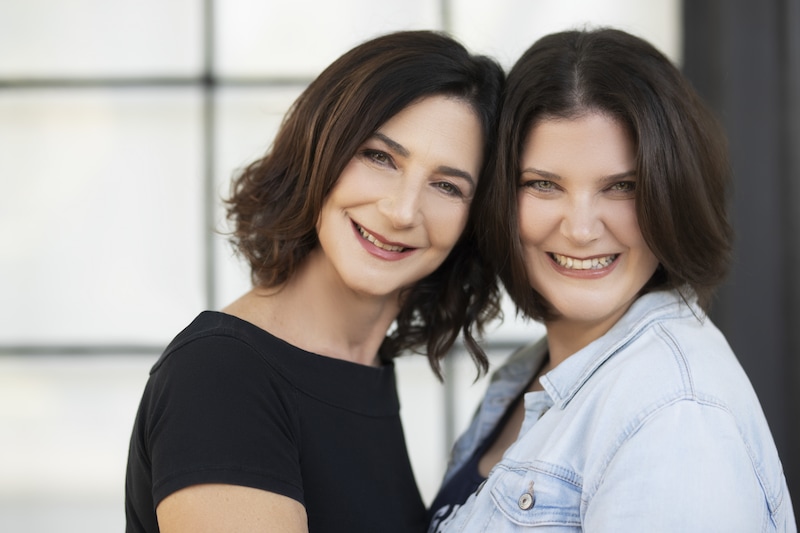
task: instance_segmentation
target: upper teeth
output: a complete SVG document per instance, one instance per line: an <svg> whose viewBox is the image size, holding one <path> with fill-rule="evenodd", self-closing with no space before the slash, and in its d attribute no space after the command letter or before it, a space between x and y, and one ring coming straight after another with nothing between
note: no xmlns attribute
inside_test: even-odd
<svg viewBox="0 0 800 533"><path fill-rule="evenodd" d="M551 255L559 265L566 268L577 270L581 270L598 269L606 267L612 263L616 259L617 255L611 255L603 257L588 259L578 259L554 253Z"/></svg>
<svg viewBox="0 0 800 533"><path fill-rule="evenodd" d="M362 237L377 247L388 251L397 252L402 252L405 248L400 246L392 245L384 243L379 240L359 226L357 228Z"/></svg>

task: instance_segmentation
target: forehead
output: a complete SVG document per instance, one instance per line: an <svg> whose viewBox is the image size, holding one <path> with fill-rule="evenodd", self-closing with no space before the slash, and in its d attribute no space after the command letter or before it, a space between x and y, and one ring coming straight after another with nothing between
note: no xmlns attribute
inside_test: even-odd
<svg viewBox="0 0 800 533"><path fill-rule="evenodd" d="M414 101L399 111L379 127L379 131L388 128L398 128L409 124L413 125L428 124L435 122L443 117L450 119L459 119L468 123L472 126L477 126L480 130L480 125L477 114L471 103L457 97L437 94L423 97Z"/></svg>
<svg viewBox="0 0 800 533"><path fill-rule="evenodd" d="M459 166L479 166L483 156L483 134L481 125L477 115L470 104L461 99L446 96L436 95L421 99L407 106L378 128L377 133L390 139L401 146L411 157L419 157L423 156L446 159L449 165L459 162Z"/></svg>
<svg viewBox="0 0 800 533"><path fill-rule="evenodd" d="M632 170L635 166L635 150L633 141L626 126L619 120L607 114L596 112L591 112L577 117L566 119L559 118L547 119L536 122L526 135L521 156L522 169L532 165L537 168L558 174L610 174Z"/></svg>

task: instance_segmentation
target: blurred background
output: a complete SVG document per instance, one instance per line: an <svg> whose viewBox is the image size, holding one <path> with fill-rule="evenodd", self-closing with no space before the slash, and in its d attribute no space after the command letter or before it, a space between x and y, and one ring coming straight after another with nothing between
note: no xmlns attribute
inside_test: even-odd
<svg viewBox="0 0 800 533"><path fill-rule="evenodd" d="M729 133L736 184L732 207L738 237L734 273L717 300L713 316L727 335L757 389L781 454L796 509L800 506L800 282L793 273L800 260L800 42L800 0L647 0L284 0L1 0L0 5L0 495L0 532L105 532L124 531L124 471L132 420L150 367L168 341L203 309L217 309L248 289L248 275L218 231L225 229L221 205L231 174L267 149L290 103L325 66L354 45L378 34L401 29L447 30L474 51L495 56L506 69L536 38L550 32L583 25L613 25L646 38L679 64L716 111ZM402 410L412 462L424 497L429 503L438 487L452 440L466 425L487 383L477 380L470 359L458 351L446 362L447 384L436 382L421 356L398 360ZM542 335L542 327L516 320L509 305L505 322L492 331L488 347L495 367L517 347Z"/></svg>

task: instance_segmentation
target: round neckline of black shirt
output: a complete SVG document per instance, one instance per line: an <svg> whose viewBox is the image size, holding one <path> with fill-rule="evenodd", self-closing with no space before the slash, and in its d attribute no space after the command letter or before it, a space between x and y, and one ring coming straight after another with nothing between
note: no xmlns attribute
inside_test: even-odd
<svg viewBox="0 0 800 533"><path fill-rule="evenodd" d="M170 343L156 366L173 351L181 346L204 337L223 336L233 338L248 345L264 362L280 374L299 391L322 402L367 416L377 417L396 416L399 412L399 402L397 395L393 362L385 363L377 367L369 366L311 352L302 349L243 319L217 311L202 311L193 322Z"/></svg>

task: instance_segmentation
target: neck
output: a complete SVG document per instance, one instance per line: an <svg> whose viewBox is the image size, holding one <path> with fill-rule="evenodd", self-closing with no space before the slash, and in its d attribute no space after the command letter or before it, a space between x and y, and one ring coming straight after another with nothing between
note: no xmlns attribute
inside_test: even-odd
<svg viewBox="0 0 800 533"><path fill-rule="evenodd" d="M546 323L548 347L550 356L550 367L554 368L566 359L606 333L610 329L606 325L600 326L557 319Z"/></svg>
<svg viewBox="0 0 800 533"><path fill-rule="evenodd" d="M224 311L249 321L276 336L304 350L321 355L366 365L377 366L379 362L377 355L387 331L399 312L397 297L379 297L357 294L330 280L327 273L315 267L313 261L306 261L292 279L277 289L257 287L229 306Z"/></svg>

